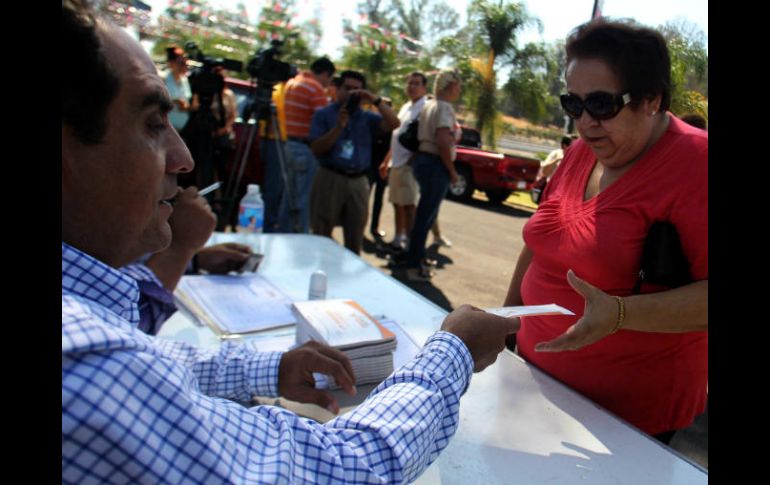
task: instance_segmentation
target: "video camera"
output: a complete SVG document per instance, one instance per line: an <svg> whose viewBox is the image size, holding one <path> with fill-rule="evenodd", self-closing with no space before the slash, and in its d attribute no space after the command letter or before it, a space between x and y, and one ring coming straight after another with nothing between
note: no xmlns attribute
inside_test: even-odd
<svg viewBox="0 0 770 485"><path fill-rule="evenodd" d="M243 69L243 62L224 58L214 58L206 56L200 50L195 42L187 42L185 45L185 50L188 54L188 58L200 64L189 76L190 86L193 93L198 94L202 105L211 104L205 102L212 99L214 94L221 93L224 88L224 77L215 70L220 67L230 71L241 72Z"/></svg>
<svg viewBox="0 0 770 485"><path fill-rule="evenodd" d="M276 59L276 57L281 55L280 49L284 45L284 41L274 38L271 42L271 47L257 52L256 56L250 60L247 66L247 70L250 76L256 79L259 85L264 87L267 85L271 86L277 83L284 82L293 77L297 74L297 66Z"/></svg>

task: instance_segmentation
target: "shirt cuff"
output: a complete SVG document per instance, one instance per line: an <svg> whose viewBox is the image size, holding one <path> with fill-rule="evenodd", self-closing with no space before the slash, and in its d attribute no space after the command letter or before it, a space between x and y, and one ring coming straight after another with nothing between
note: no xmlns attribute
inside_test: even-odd
<svg viewBox="0 0 770 485"><path fill-rule="evenodd" d="M249 390L251 396L274 397L278 397L278 382L280 361L285 352L259 352L254 354L254 357L250 363L248 371L247 382L254 385Z"/></svg>
<svg viewBox="0 0 770 485"><path fill-rule="evenodd" d="M427 340L423 350L430 349L431 353L445 354L448 367L447 371L458 379L458 383L462 385L462 395L467 389L473 372L474 362L469 350L463 341L458 337L450 332L442 331L437 331ZM422 355L422 350L418 356Z"/></svg>

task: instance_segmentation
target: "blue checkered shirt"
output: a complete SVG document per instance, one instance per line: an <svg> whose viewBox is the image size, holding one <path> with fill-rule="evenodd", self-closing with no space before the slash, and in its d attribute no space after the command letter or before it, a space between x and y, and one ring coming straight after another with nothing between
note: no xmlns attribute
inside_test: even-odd
<svg viewBox="0 0 770 485"><path fill-rule="evenodd" d="M276 406L246 407L238 403L256 395L275 397L281 352L253 353L244 346L225 343L219 351L204 351L187 344L157 339L138 330L138 292L136 280L62 243L62 482L69 483L391 483L412 482L438 455L458 427L459 397L467 390L474 362L460 338L442 331L433 335L415 359L390 376L357 408L323 425Z"/></svg>
<svg viewBox="0 0 770 485"><path fill-rule="evenodd" d="M139 292L138 306L139 316L138 328L144 332L152 335L156 335L165 321L178 310L173 298L173 294L163 286L153 271L143 263L136 263L120 268L120 271L130 276L137 281Z"/></svg>

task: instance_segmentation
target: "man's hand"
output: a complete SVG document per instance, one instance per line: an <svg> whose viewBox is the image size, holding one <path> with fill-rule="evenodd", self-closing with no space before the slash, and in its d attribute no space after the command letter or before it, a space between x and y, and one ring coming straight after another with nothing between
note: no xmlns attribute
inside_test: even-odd
<svg viewBox="0 0 770 485"><path fill-rule="evenodd" d="M205 198L198 196L198 191L196 187L189 187L178 192L174 204L174 210L168 221L172 231L172 240L169 249L181 251L189 251L191 256L206 243L216 226L217 218Z"/></svg>
<svg viewBox="0 0 770 485"><path fill-rule="evenodd" d="M465 343L474 361L474 372L478 372L495 362L497 356L505 347L505 340L506 336L519 330L520 322L518 318L506 318L494 315L469 305L462 305L447 316L442 325L441 329L456 335Z"/></svg>
<svg viewBox="0 0 770 485"><path fill-rule="evenodd" d="M202 269L214 274L226 274L232 271L238 271L243 265L252 253L251 248L246 245L235 243L225 243L203 248L197 252L198 269Z"/></svg>
<svg viewBox="0 0 770 485"><path fill-rule="evenodd" d="M381 179L386 180L388 177L389 167L389 163L390 159L386 157L383 161L378 168L379 168L379 175Z"/></svg>
<svg viewBox="0 0 770 485"><path fill-rule="evenodd" d="M571 269L567 274L567 279L569 283L585 300L584 315L563 334L555 339L548 342L542 342L535 345L535 350L539 352L557 352L569 350L578 350L588 345L595 343L610 334L614 328L618 317L618 308L617 303L613 297L577 277Z"/></svg>
<svg viewBox="0 0 770 485"><path fill-rule="evenodd" d="M362 101L367 101L373 103L378 97L378 96L364 89L360 89L356 90L351 90L349 93L350 96L355 95L359 95Z"/></svg>
<svg viewBox="0 0 770 485"><path fill-rule="evenodd" d="M338 112L337 125L340 128L345 128L349 120L350 115L349 114L347 110L343 105Z"/></svg>
<svg viewBox="0 0 770 485"><path fill-rule="evenodd" d="M337 401L329 392L315 389L315 381L312 374L316 372L332 376L337 384L341 387L350 395L356 395L355 379L350 361L342 352L321 343L311 341L283 355L279 365L279 378L278 383L279 395L298 402L317 404L335 414L339 413L339 405Z"/></svg>

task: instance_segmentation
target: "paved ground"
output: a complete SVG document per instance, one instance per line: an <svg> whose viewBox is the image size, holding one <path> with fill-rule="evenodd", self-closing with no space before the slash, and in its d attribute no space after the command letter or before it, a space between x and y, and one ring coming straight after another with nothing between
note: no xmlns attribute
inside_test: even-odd
<svg viewBox="0 0 770 485"><path fill-rule="evenodd" d="M521 229L535 208L528 194L515 193L501 206L490 206L482 193L477 191L473 201L466 204L446 200L442 205L439 219L442 233L454 243L452 248L429 247L429 256L438 260L438 272L430 283L414 283L407 281L403 270L388 269L383 248L376 245L367 231L362 258L371 264L394 277L448 311L464 303L469 303L483 308L501 306L504 300L517 257L522 246ZM704 467L708 468L708 413L706 412L691 427L679 432L672 441L671 446L685 456ZM393 236L393 208L387 201L387 189L379 227L387 233L385 240L390 241ZM333 235L336 240L343 241L341 229L336 228Z"/></svg>

